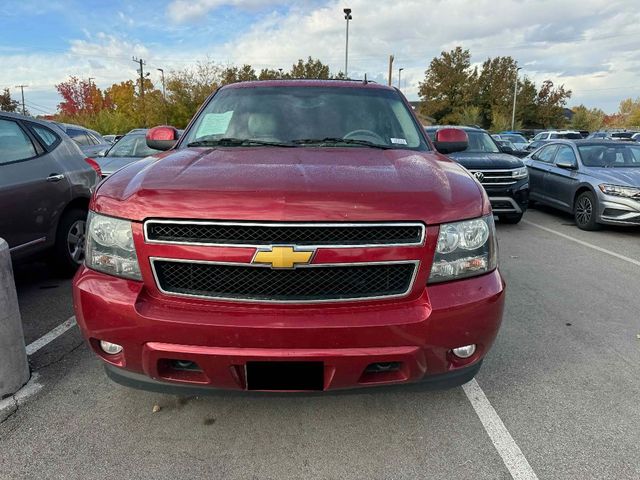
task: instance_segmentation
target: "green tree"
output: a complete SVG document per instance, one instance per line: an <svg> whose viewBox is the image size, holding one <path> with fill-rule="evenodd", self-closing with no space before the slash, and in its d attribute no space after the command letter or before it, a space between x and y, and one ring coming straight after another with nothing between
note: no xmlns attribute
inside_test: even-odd
<svg viewBox="0 0 640 480"><path fill-rule="evenodd" d="M16 112L20 104L18 101L12 99L10 94L10 90L6 87L1 94L0 92L0 111L11 112Z"/></svg>
<svg viewBox="0 0 640 480"><path fill-rule="evenodd" d="M507 128L510 128L514 86L516 76L517 62L511 57L496 57L492 59L488 58L483 64L477 81L478 97L478 104L480 108L482 127L500 131L505 124L505 118L509 118Z"/></svg>
<svg viewBox="0 0 640 480"><path fill-rule="evenodd" d="M258 78L255 71L251 65L246 64L240 67L234 66L226 67L221 73L220 85L224 85L238 82L249 81L257 80Z"/></svg>
<svg viewBox="0 0 640 480"><path fill-rule="evenodd" d="M536 101L538 111L537 114L539 123L545 128L559 128L563 126L566 121L564 115L564 106L572 94L571 90L566 90L562 84L556 88L551 80L545 80L542 85L538 93Z"/></svg>
<svg viewBox="0 0 640 480"><path fill-rule="evenodd" d="M526 128L542 128L542 124L539 122L538 115L538 103L537 105L538 92L534 83L526 77L519 80L518 86L516 106L516 122Z"/></svg>
<svg viewBox="0 0 640 480"><path fill-rule="evenodd" d="M578 130L596 131L603 127L606 114L602 110L597 108L589 109L585 105L580 105L572 109L574 114L571 123L571 128Z"/></svg>
<svg viewBox="0 0 640 480"><path fill-rule="evenodd" d="M258 76L258 80L273 80L282 78L282 74L277 70L271 69L262 69L259 74Z"/></svg>
<svg viewBox="0 0 640 480"><path fill-rule="evenodd" d="M304 59L299 59L297 63L293 65L289 74L291 78L318 79L330 79L330 71L329 66L324 64L318 59L313 59L310 55L305 63Z"/></svg>
<svg viewBox="0 0 640 480"><path fill-rule="evenodd" d="M464 50L460 47L456 47L453 51L442 52L440 56L433 59L425 73L425 80L419 84L419 92L422 102L422 114L435 118L438 123L461 123L463 110L473 104L477 94L477 71L471 68L470 55L469 50Z"/></svg>

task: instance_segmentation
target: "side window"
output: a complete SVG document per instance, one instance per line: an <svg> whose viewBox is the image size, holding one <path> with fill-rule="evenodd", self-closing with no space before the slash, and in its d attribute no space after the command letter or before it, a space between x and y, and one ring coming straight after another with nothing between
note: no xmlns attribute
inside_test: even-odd
<svg viewBox="0 0 640 480"><path fill-rule="evenodd" d="M70 129L67 129L67 133L77 144L82 145L90 145L90 144L89 140L85 134L85 132L81 130L72 128L68 128Z"/></svg>
<svg viewBox="0 0 640 480"><path fill-rule="evenodd" d="M0 119L0 165L16 161L28 159L36 156L36 150L32 142L28 136L16 122L2 119Z"/></svg>
<svg viewBox="0 0 640 480"><path fill-rule="evenodd" d="M571 147L565 146L560 146L554 160L556 163L561 162L565 163L569 163L577 165L576 157Z"/></svg>
<svg viewBox="0 0 640 480"><path fill-rule="evenodd" d="M557 149L557 146L553 145L542 148L540 152L537 154L536 159L542 162L548 163L552 163L554 155Z"/></svg>
<svg viewBox="0 0 640 480"><path fill-rule="evenodd" d="M39 125L33 124L29 124L37 136L48 149L56 145L60 141L60 137L48 128Z"/></svg>

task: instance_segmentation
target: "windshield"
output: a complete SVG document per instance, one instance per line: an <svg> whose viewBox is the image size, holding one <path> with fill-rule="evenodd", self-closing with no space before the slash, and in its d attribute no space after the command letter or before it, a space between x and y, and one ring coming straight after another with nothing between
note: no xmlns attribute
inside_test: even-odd
<svg viewBox="0 0 640 480"><path fill-rule="evenodd" d="M500 136L501 138L509 141L515 144L519 144L528 143L526 139L521 135L515 134L501 134Z"/></svg>
<svg viewBox="0 0 640 480"><path fill-rule="evenodd" d="M636 168L640 167L640 146L621 144L623 145L590 145L578 146L581 158L584 165L590 167L625 168Z"/></svg>
<svg viewBox="0 0 640 480"><path fill-rule="evenodd" d="M148 147L146 141L145 134L133 134L131 135L127 135L123 137L107 152L106 157L133 157L140 158L150 156L160 152L159 151Z"/></svg>
<svg viewBox="0 0 640 480"><path fill-rule="evenodd" d="M208 145L243 146L285 145L290 146L374 146L378 148L407 148L424 150L428 148L418 130L418 126L400 96L394 91L377 89L334 87L285 87L230 88L219 91L199 115L181 143L182 146L204 146Z"/></svg>
<svg viewBox="0 0 640 480"><path fill-rule="evenodd" d="M485 132L477 131L467 131L469 141L468 148L464 151L469 152L479 152L500 153L499 149L489 134Z"/></svg>

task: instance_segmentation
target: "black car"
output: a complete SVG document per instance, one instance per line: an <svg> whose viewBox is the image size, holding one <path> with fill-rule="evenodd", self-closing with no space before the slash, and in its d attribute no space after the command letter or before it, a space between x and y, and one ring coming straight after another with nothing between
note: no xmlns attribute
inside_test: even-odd
<svg viewBox="0 0 640 480"><path fill-rule="evenodd" d="M481 183L489 196L493 211L503 223L518 223L527 209L529 194L529 179L527 169L522 161L511 154L502 150L488 132L480 128L461 126L456 128L460 128L467 133L469 141L468 147L465 151L448 154L448 156L469 170ZM436 131L443 126L431 126L425 128L429 136L433 141Z"/></svg>

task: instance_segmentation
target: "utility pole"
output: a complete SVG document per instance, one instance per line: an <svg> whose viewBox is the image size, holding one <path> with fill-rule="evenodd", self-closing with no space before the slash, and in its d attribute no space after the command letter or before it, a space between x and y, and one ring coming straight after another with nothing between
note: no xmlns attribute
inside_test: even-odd
<svg viewBox="0 0 640 480"><path fill-rule="evenodd" d="M88 78L89 90L89 98L92 109L92 113L95 113L95 110L93 100L93 95L92 80L96 80L95 79L94 77L90 77Z"/></svg>
<svg viewBox="0 0 640 480"><path fill-rule="evenodd" d="M141 58L139 59L135 57L132 57L132 61L139 64L140 84L140 90L142 117L143 126L146 126L145 103L144 98L144 75L143 66L147 63Z"/></svg>
<svg viewBox="0 0 640 480"><path fill-rule="evenodd" d="M166 101L165 80L164 71L161 67L156 69L161 72L162 89L163 95L163 102L165 117L165 124L168 124L167 107Z"/></svg>
<svg viewBox="0 0 640 480"><path fill-rule="evenodd" d="M405 68L399 68L398 71L399 72L398 79L398 89L401 89L401 74L404 69Z"/></svg>
<svg viewBox="0 0 640 480"><path fill-rule="evenodd" d="M394 55L390 55L389 58L388 77L388 85L391 86L392 84L392 72L394 59Z"/></svg>
<svg viewBox="0 0 640 480"><path fill-rule="evenodd" d="M516 99L517 95L518 77L518 71L522 68L518 67L515 72L514 92L513 101L512 120L511 127L511 131L514 131L515 125L515 121Z"/></svg>
<svg viewBox="0 0 640 480"><path fill-rule="evenodd" d="M22 105L22 111L23 115L26 115L25 103L24 96L24 88L29 86L27 85L16 85L15 88L19 88L21 89Z"/></svg>
<svg viewBox="0 0 640 480"><path fill-rule="evenodd" d="M344 11L346 23L346 34L345 57L345 70L344 72L345 78L348 78L348 56L349 34L349 21L353 19L351 14L352 10L349 8L344 8L343 13Z"/></svg>

